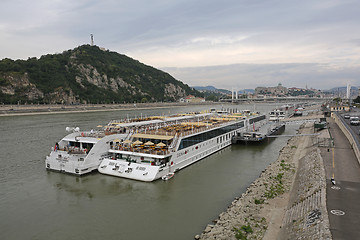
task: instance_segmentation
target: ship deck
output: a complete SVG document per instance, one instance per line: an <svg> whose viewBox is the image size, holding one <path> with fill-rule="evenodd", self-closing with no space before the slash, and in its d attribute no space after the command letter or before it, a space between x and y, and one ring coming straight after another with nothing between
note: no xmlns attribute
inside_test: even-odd
<svg viewBox="0 0 360 240"><path fill-rule="evenodd" d="M129 138L124 141L118 139L114 140L111 150L116 150L124 152L130 152L147 154L158 155L169 155L172 147L175 147L178 138L187 136L201 132L204 132L230 123L234 123L241 119L245 119L256 115L245 115L237 114L235 115L231 115L216 117L212 115L205 115L200 118L196 116L191 118L179 119L179 122L176 121L152 124L148 124L144 125L138 124L136 128L136 133L132 134Z"/></svg>

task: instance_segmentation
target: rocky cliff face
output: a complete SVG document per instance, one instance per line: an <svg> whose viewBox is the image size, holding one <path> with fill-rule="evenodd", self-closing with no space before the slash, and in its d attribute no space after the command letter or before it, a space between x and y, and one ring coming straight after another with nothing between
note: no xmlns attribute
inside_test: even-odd
<svg viewBox="0 0 360 240"><path fill-rule="evenodd" d="M29 80L29 77L27 73L22 74L14 73L10 73L6 74L1 72L0 76L0 80L1 79L3 83L0 87L0 89L1 93L13 96L17 94L18 94L22 97L26 97L27 99L32 100L39 98L43 98L44 96L43 92L36 88L36 85L31 83Z"/></svg>
<svg viewBox="0 0 360 240"><path fill-rule="evenodd" d="M84 45L72 50L65 51L61 54L49 55L42 56L40 59L32 58L26 61L5 59L0 61L0 103L13 103L19 100L33 102L56 103L109 103L140 102L165 101L175 101L190 94L195 95L200 94L195 90L191 89L190 87L175 79L167 73L141 63L124 55L113 52L105 51L95 46Z"/></svg>
<svg viewBox="0 0 360 240"><path fill-rule="evenodd" d="M171 97L171 98L184 97L186 96L186 91L184 89L179 86L175 86L174 84L170 83L165 85L165 95Z"/></svg>
<svg viewBox="0 0 360 240"><path fill-rule="evenodd" d="M82 88L86 89L86 86L82 82L86 82L96 86L97 87L107 90L114 91L112 92L118 93L120 88L121 89L125 89L132 95L140 94L141 95L146 95L139 89L123 80L121 77L112 78L107 76L106 74L102 74L102 76L97 70L97 69L92 66L88 64L86 65L82 64L78 65L74 64L74 66L78 69L80 74L76 77L76 81Z"/></svg>

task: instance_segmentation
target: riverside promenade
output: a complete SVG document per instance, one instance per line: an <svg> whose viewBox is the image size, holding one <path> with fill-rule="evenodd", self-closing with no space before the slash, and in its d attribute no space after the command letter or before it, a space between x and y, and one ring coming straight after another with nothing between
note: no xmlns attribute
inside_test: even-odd
<svg viewBox="0 0 360 240"><path fill-rule="evenodd" d="M333 118L327 118L329 128L316 131L312 123L305 123L299 130L299 136L291 138L279 154L278 160L268 166L257 180L249 186L246 192L240 197L235 199L225 212L221 213L218 219L213 220L214 224L209 224L201 234L197 235L194 239L204 239L208 240L219 239L278 239L282 240L295 239L332 239L336 240L359 239L360 233L360 166L351 144ZM282 188L277 195L269 198L269 187L275 183ZM308 133L318 132L320 135L312 135ZM330 181L335 178L335 185Z"/></svg>
<svg viewBox="0 0 360 240"><path fill-rule="evenodd" d="M326 208L326 181L323 163L315 136L310 134L314 132L313 123L306 123L299 128L299 135L289 139L288 144L280 151L278 159L267 167L262 173L259 178L248 187L247 191L233 201L226 211L220 214L218 218L213 221L214 224L208 224L203 233L195 236L195 239L204 239L208 240L219 239L266 239L270 240L277 239L331 239L331 235L329 229L329 223ZM327 133L326 128L322 132Z"/></svg>
<svg viewBox="0 0 360 240"><path fill-rule="evenodd" d="M324 164L326 176L327 209L329 217L331 234L334 240L348 240L359 239L360 233L360 201L360 168L358 160L355 155L351 145L346 137L334 120L330 118L328 118L330 134L334 140L334 148L320 148ZM336 184L334 186L330 181L333 176Z"/></svg>

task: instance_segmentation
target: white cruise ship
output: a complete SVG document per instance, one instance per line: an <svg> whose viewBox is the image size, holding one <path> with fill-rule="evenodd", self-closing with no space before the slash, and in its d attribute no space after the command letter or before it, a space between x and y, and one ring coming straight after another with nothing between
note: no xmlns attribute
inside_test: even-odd
<svg viewBox="0 0 360 240"><path fill-rule="evenodd" d="M53 147L49 155L47 156L45 161L46 169L78 175L82 175L97 169L100 163L100 158L108 152L109 146L108 142L114 140L112 135L106 136L105 135L104 131L88 131L82 132L74 130L74 131L63 138Z"/></svg>
<svg viewBox="0 0 360 240"><path fill-rule="evenodd" d="M290 117L294 115L295 107L295 105L285 105L278 108L277 108L273 110L269 113L269 121L279 121L284 119L288 117Z"/></svg>
<svg viewBox="0 0 360 240"><path fill-rule="evenodd" d="M286 115L286 112L282 110L278 109L276 109L272 111L269 114L269 121L277 121L285 119Z"/></svg>
<svg viewBox="0 0 360 240"><path fill-rule="evenodd" d="M158 179L175 172L205 157L230 145L232 137L239 132L248 130L250 128L259 127L265 119L265 115L247 113L227 114L210 113L200 114L193 114L181 116L165 118L162 122L155 122L147 126L139 128L122 141L111 141L108 156L104 157L98 169L100 173L142 181L152 181ZM117 128L121 128L121 123Z"/></svg>
<svg viewBox="0 0 360 240"><path fill-rule="evenodd" d="M97 126L102 128L98 131L81 131L77 128L67 128L67 131L73 131L63 138L53 147L50 153L46 158L45 163L47 170L52 170L71 174L80 175L86 174L92 171L97 170L102 158L107 155L110 147L110 143L122 141L135 131L138 129L142 129L151 124L163 122L162 117L151 117L149 118L135 119L115 120L111 121L107 126Z"/></svg>

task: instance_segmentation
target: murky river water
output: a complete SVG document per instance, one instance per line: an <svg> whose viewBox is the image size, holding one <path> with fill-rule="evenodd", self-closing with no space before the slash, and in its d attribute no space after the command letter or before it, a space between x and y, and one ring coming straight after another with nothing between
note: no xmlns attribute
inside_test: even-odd
<svg viewBox="0 0 360 240"><path fill-rule="evenodd" d="M172 239L176 240L193 239L194 235L201 233L204 227L224 211L234 198L241 195L268 164L276 160L280 149L287 143L288 137L281 137L260 145L233 145L198 162L176 173L175 177L169 181L158 181L147 183L107 176L96 173L81 177L77 177L54 172L46 172L44 160L54 143L66 135L65 128L69 126L78 126L82 129L88 129L115 119L144 115L166 114L194 110L208 110L211 106L199 106L145 110L136 110L82 113L0 117L0 234L0 239L122 239L126 240L149 239ZM267 112L274 108L274 105L256 105L256 111ZM252 105L229 105L223 107L254 110ZM298 126L287 126L284 134L293 134Z"/></svg>

